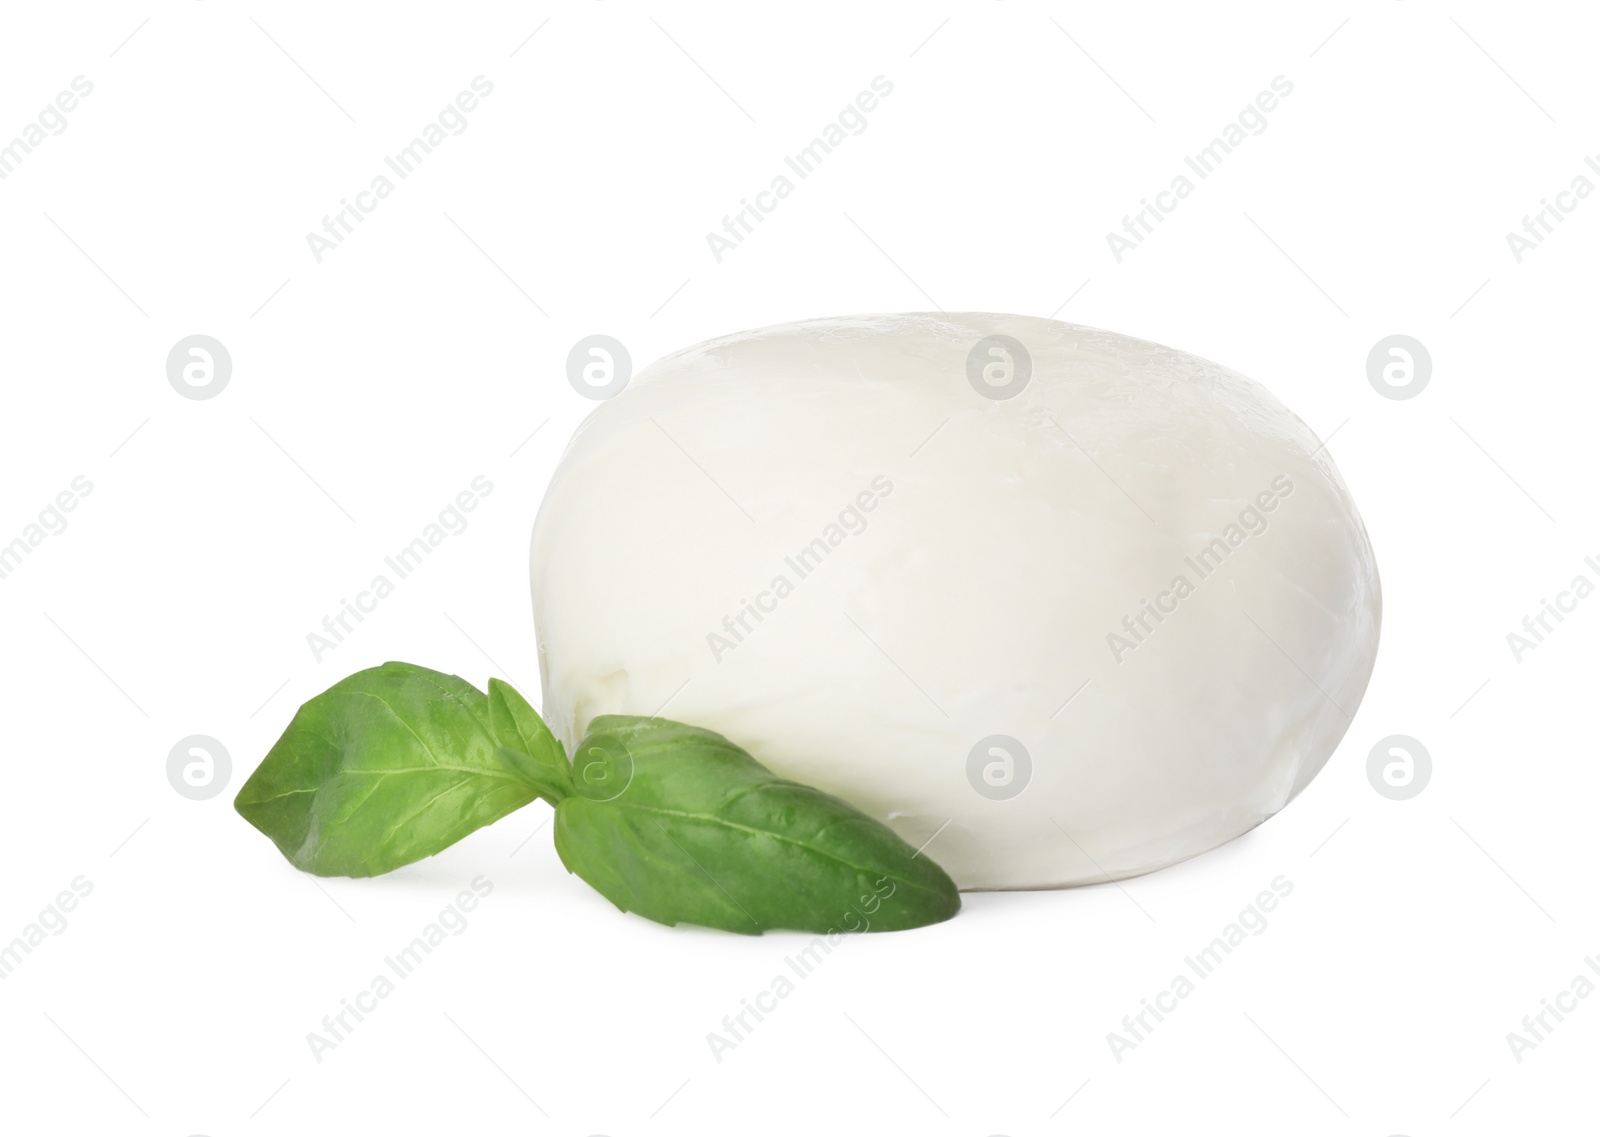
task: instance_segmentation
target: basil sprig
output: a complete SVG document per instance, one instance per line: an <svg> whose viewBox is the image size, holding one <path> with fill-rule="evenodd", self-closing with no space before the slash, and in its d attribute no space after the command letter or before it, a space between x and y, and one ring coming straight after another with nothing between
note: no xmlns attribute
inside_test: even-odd
<svg viewBox="0 0 1600 1137"><path fill-rule="evenodd" d="M956 886L942 870L886 827L837 798L773 774L717 733L664 719L616 715L597 717L569 763L562 747L527 701L511 685L491 678L487 695L462 679L408 664L389 663L348 677L303 705L234 801L237 811L272 840L296 867L318 875L375 876L441 851L469 833L540 797L555 807L555 845L564 865L620 908L664 924L689 923L751 934L777 929L819 932L900 930L949 919L961 906Z"/></svg>

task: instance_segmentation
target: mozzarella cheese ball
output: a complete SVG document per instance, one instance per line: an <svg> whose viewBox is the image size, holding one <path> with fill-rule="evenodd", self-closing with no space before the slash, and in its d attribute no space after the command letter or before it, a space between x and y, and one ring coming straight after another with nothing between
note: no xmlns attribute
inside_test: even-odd
<svg viewBox="0 0 1600 1137"><path fill-rule="evenodd" d="M556 470L534 529L531 572L546 720L570 750L598 714L656 715L719 731L777 773L836 794L921 846L965 889L1048 888L1130 877L1181 861L1241 835L1283 808L1320 771L1351 722L1375 661L1381 610L1377 565L1361 520L1329 453L1303 423L1256 382L1194 355L1117 334L1039 318L989 314L900 314L811 320L732 335L680 351L647 368L583 422Z"/></svg>

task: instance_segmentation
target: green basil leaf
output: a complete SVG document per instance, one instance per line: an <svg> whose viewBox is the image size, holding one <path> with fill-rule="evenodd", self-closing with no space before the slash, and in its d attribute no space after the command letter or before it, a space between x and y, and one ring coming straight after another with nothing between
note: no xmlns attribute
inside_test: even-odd
<svg viewBox="0 0 1600 1137"><path fill-rule="evenodd" d="M319 875L371 876L435 854L475 830L536 799L536 790L507 770L499 758L489 702L484 693L458 677L392 661L352 675L305 703L236 797L235 810L271 839L297 868Z"/></svg>
<svg viewBox="0 0 1600 1137"><path fill-rule="evenodd" d="M668 925L683 922L754 934L777 928L823 933L906 929L949 919L961 906L957 888L945 872L888 828L835 797L772 774L747 753L717 733L661 719L608 715L596 718L573 758L574 793L556 807L555 842L563 863L620 908Z"/></svg>
<svg viewBox="0 0 1600 1137"><path fill-rule="evenodd" d="M534 709L519 692L505 682L492 678L488 682L488 700L491 728L499 747L498 757L506 768L538 791L553 806L572 792L572 777L564 749Z"/></svg>

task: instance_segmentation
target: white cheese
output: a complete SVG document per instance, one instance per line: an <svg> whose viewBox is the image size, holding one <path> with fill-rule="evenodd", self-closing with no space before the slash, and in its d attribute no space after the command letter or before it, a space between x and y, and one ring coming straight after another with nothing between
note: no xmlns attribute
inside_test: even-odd
<svg viewBox="0 0 1600 1137"><path fill-rule="evenodd" d="M1381 611L1377 566L1363 526L1330 456L1309 429L1256 382L1193 355L1116 334L1026 316L912 314L814 320L728 336L665 357L582 424L553 479L534 530L532 580L547 721L570 749L596 714L656 714L720 731L778 773L835 793L921 845L965 888L1037 888L1089 883L1156 870L1226 842L1281 810L1324 765L1350 723L1374 665Z"/></svg>

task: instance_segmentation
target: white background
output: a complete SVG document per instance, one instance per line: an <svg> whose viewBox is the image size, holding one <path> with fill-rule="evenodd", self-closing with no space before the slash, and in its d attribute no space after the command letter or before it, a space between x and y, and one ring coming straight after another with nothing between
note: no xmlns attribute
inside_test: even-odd
<svg viewBox="0 0 1600 1137"><path fill-rule="evenodd" d="M1505 1038L1598 954L1593 697L1600 600L1589 600L1519 664L1505 638L1600 553L1592 495L1598 199L1588 199L1518 264L1505 237L1600 154L1594 15L1579 4L1048 5L261 5L9 5L0 28L0 141L20 131L79 74L94 90L0 185L4 349L0 543L17 536L79 474L94 490L0 587L6 738L0 814L0 940L17 935L80 874L94 890L0 986L0 1097L8 1131L152 1134L882 1132L985 1134L1188 1131L1372 1135L1566 1131L1592 1109L1600 998L1590 998L1518 1063ZM594 331L621 338L638 365L703 338L793 318L935 307L1069 318L1183 348L1259 379L1325 437L1364 514L1383 572L1384 638L1368 697L1326 771L1282 815L1218 852L1118 887L968 896L962 916L930 930L849 940L720 1064L705 1041L804 941L663 928L619 913L560 867L540 803L391 878L319 881L296 873L229 805L298 704L349 672L393 657L539 690L525 558L532 519L563 442L590 407L565 381L567 349ZM305 638L480 473L495 489L457 535L320 664ZM469 923L319 1064L305 1039L478 874L495 886ZM743 245L716 263L705 238L879 74L894 93ZM1272 919L1120 1064L1105 1040L1278 874L1295 885ZM1141 247L1117 264L1105 238L1280 74L1294 93ZM320 265L305 239L480 73L494 93ZM189 734L214 735L234 757L230 787L209 801L185 800L167 783L167 752ZM209 401L181 398L164 374L171 345L194 332L218 337L234 359L230 385ZM1365 377L1371 345L1398 331L1431 349L1432 383L1406 402L1380 397ZM1367 783L1367 751L1395 732L1427 745L1435 773L1412 801L1387 801Z"/></svg>

